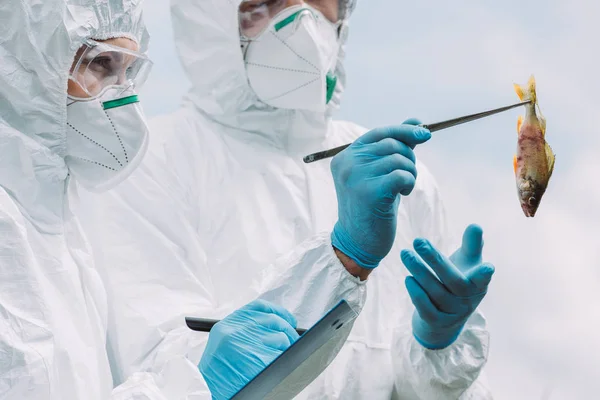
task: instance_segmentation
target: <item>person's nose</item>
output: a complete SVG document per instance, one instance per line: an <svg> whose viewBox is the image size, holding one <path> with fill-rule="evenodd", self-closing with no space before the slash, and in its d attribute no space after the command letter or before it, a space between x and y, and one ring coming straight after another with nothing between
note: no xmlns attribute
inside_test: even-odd
<svg viewBox="0 0 600 400"><path fill-rule="evenodd" d="M118 76L117 83L115 84L120 85L125 85L127 82L128 80L125 71L122 71Z"/></svg>

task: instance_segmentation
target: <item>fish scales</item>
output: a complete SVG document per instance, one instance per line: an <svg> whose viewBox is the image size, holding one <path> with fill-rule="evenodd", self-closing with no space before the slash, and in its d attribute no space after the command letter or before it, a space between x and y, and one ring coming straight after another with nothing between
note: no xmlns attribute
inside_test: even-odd
<svg viewBox="0 0 600 400"><path fill-rule="evenodd" d="M517 123L518 141L516 154L513 161L518 195L522 209L526 217L534 217L539 207L542 198L546 191L548 184L553 172L555 156L545 139L546 129L546 121L542 114L538 104L534 78L532 75L526 85L514 85L515 91L522 101L532 100L529 104L525 105L526 113L525 117L520 116Z"/></svg>

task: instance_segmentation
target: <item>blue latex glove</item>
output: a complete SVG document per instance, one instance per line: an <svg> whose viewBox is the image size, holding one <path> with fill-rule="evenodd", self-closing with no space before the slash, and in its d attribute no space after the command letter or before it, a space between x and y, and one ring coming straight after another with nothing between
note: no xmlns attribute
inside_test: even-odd
<svg viewBox="0 0 600 400"><path fill-rule="evenodd" d="M206 382L214 400L228 400L281 354L285 350L299 338L299 334L295 331L296 321L293 315L283 308L262 300L257 300L237 310L216 324L211 330L206 348L199 364L199 368Z"/></svg>
<svg viewBox="0 0 600 400"><path fill-rule="evenodd" d="M353 260L361 267L371 269L376 268L381 260L389 253L395 238L397 221L397 212L401 195L408 196L414 188L417 175L415 160L414 147L425 142L431 138L431 133L426 129L414 126L420 124L418 120L411 119L399 126L376 129L368 132L359 138L353 144L333 158L331 165L338 201L338 219L331 236L333 246Z"/></svg>
<svg viewBox="0 0 600 400"><path fill-rule="evenodd" d="M406 286L416 310L413 316L413 334L419 343L428 349L440 349L451 345L458 337L468 319L486 295L488 287L495 269L491 264L482 264L483 234L482 229L476 225L470 225L464 232L462 246L449 259L437 251L426 239L415 239L414 247L421 260L413 251L403 250L401 254L402 261L412 275L406 278ZM437 277L428 269L425 263L433 269Z"/></svg>

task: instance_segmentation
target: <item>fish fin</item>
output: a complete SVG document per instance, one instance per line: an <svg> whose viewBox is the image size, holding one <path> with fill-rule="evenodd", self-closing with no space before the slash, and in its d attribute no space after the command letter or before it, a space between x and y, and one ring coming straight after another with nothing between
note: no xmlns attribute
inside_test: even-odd
<svg viewBox="0 0 600 400"><path fill-rule="evenodd" d="M535 94L536 92L536 83L533 73L528 80L527 85L527 89L530 94Z"/></svg>
<svg viewBox="0 0 600 400"><path fill-rule="evenodd" d="M532 101L533 105L537 103L536 86L536 84L535 79L533 75L534 74L532 74L529 79L527 84L528 88L529 97Z"/></svg>
<svg viewBox="0 0 600 400"><path fill-rule="evenodd" d="M517 95L521 101L525 101L525 91L521 85L517 84L513 84L514 89Z"/></svg>
<svg viewBox="0 0 600 400"><path fill-rule="evenodd" d="M546 128L546 122L545 118L541 115L541 111L540 110L538 117L542 134L545 138Z"/></svg>
<svg viewBox="0 0 600 400"><path fill-rule="evenodd" d="M515 175L516 177L517 171L517 155L514 155L513 160L513 166Z"/></svg>
<svg viewBox="0 0 600 400"><path fill-rule="evenodd" d="M522 126L523 120L523 116L519 116L518 118L517 125L517 133L521 133L520 132Z"/></svg>
<svg viewBox="0 0 600 400"><path fill-rule="evenodd" d="M545 149L546 155L548 162L549 175L551 176L553 172L554 168L555 160L555 156L551 148L548 143L545 143Z"/></svg>
<svg viewBox="0 0 600 400"><path fill-rule="evenodd" d="M521 101L526 101L531 100L534 105L536 102L536 86L535 79L533 75L531 75L526 85L513 84L514 89L516 93Z"/></svg>
<svg viewBox="0 0 600 400"><path fill-rule="evenodd" d="M546 121L543 115L537 99L536 86L535 80L532 74L528 82L528 89L531 97L535 105L535 109L537 118L543 135L545 138L546 128Z"/></svg>

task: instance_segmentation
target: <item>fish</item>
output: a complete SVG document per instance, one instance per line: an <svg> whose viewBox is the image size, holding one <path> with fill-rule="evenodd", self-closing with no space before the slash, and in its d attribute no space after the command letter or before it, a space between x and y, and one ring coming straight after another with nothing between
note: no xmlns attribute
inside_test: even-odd
<svg viewBox="0 0 600 400"><path fill-rule="evenodd" d="M536 91L536 81L532 74L525 85L513 84L516 93L521 101L532 101L525 105L525 116L519 116L517 123L518 140L516 153L513 159L513 164L516 180L517 192L521 207L526 217L534 217L540 205L542 198L545 193L554 170L555 156L550 146L546 141L546 121L539 106Z"/></svg>

